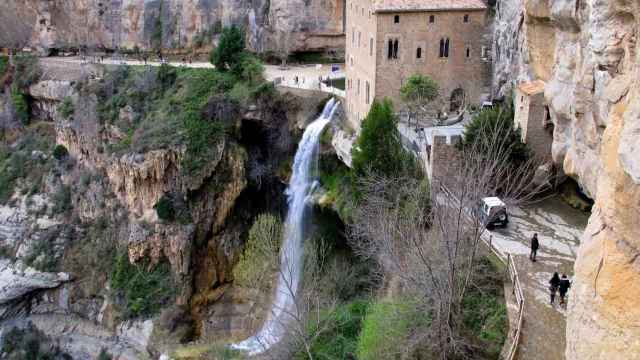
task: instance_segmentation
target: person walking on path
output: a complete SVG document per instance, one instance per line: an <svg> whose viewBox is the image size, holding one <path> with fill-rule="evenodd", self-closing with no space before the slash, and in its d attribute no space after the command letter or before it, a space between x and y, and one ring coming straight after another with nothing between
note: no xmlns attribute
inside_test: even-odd
<svg viewBox="0 0 640 360"><path fill-rule="evenodd" d="M532 262L536 262L536 258L537 252L539 248L539 242L538 238L537 233L534 233L533 237L531 240L531 248L530 259Z"/></svg>
<svg viewBox="0 0 640 360"><path fill-rule="evenodd" d="M566 274L563 274L561 279L559 283L560 302L560 306L565 304L565 298L569 288L571 287L571 283L568 278Z"/></svg>
<svg viewBox="0 0 640 360"><path fill-rule="evenodd" d="M555 272L549 282L550 286L549 288L550 294L550 304L553 305L554 303L555 297L559 287L561 281L558 272Z"/></svg>

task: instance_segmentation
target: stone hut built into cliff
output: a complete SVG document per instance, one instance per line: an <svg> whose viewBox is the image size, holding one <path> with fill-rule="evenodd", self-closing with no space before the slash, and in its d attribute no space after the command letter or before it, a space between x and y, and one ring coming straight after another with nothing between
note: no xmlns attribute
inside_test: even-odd
<svg viewBox="0 0 640 360"><path fill-rule="evenodd" d="M520 129L522 141L530 146L536 155L547 160L551 161L551 148L553 140L553 125L550 115L549 110L544 98L544 93L545 83L539 79L535 81L521 83L515 88L514 111L514 122L516 127Z"/></svg>

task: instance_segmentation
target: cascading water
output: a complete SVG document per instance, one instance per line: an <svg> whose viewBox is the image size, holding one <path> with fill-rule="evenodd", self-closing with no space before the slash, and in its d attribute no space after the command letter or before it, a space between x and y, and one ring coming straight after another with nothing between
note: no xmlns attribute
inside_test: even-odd
<svg viewBox="0 0 640 360"><path fill-rule="evenodd" d="M262 353L280 340L284 334L284 325L290 320L290 316L296 311L294 302L302 271L303 253L303 227L306 205L306 199L312 189L313 180L312 173L319 143L319 138L324 128L330 121L339 105L339 103L332 98L325 106L320 117L307 126L294 158L292 175L286 193L288 200L288 210L280 256L280 274L278 279L274 301L270 312L264 324L257 334L237 344L233 344L232 348L245 351L252 355Z"/></svg>

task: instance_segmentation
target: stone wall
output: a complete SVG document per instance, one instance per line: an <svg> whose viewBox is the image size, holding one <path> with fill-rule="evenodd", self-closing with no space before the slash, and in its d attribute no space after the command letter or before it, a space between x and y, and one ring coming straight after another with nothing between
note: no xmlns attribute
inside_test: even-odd
<svg viewBox="0 0 640 360"><path fill-rule="evenodd" d="M233 24L243 26L246 30L247 42L250 48L256 51L275 50L278 46L278 36L286 33L288 46L293 50L315 50L335 47L335 39L330 36L315 36L322 34L338 35L343 32L344 0L277 0L273 1L221 0L62 0L43 1L23 0L4 0L0 4L0 46L10 45L25 33L29 34L28 44L40 50L55 48L86 46L92 48L134 48L149 49L161 46L166 49L184 49L193 45L194 39L204 38L204 46L211 45L212 38L203 34L219 32L221 27Z"/></svg>
<svg viewBox="0 0 640 360"><path fill-rule="evenodd" d="M461 153L455 145L462 140L460 136L453 136L433 135L432 142L430 149L427 149L429 156L429 163L427 164L428 172L432 186L447 185L449 181L460 174L460 169L462 162Z"/></svg>
<svg viewBox="0 0 640 360"><path fill-rule="evenodd" d="M548 107L546 106L543 92L529 94L516 88L514 102L515 114L514 119L515 125L520 129L521 133L522 141L528 145L538 157L550 161L553 137L553 125L551 121Z"/></svg>

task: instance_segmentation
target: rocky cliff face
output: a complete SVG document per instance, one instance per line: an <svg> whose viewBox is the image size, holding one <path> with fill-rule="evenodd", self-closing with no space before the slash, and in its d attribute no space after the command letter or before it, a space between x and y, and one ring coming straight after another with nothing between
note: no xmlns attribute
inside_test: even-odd
<svg viewBox="0 0 640 360"><path fill-rule="evenodd" d="M249 44L256 51L275 50L280 44L280 40L286 40L292 50L317 50L340 46L339 36L342 32L344 0L249 1L245 0L68 0L45 1L41 0L8 0L0 3L0 21L7 30L0 32L0 46L11 44L14 38L20 35L13 32L30 32L28 44L40 49L86 46L93 48L134 48L149 49L161 47L168 49L183 49L193 46L199 47L209 45L222 26L233 24L244 26ZM282 34L287 39L279 39Z"/></svg>
<svg viewBox="0 0 640 360"><path fill-rule="evenodd" d="M553 160L570 176L576 179L596 202L576 260L574 284L570 298L567 325L567 359L636 359L640 353L640 312L637 305L640 294L640 194L640 158L637 154L640 125L640 62L637 37L639 28L640 4L636 2L594 0L566 2L551 2L536 0L524 0L520 17L508 18L509 10L517 12L502 1L499 12L505 20L497 25L496 61L496 84L505 85L501 92L506 93L513 80L538 78L547 81L545 95L554 125ZM505 38L512 49L505 49L503 45ZM500 69L513 69L512 76Z"/></svg>

